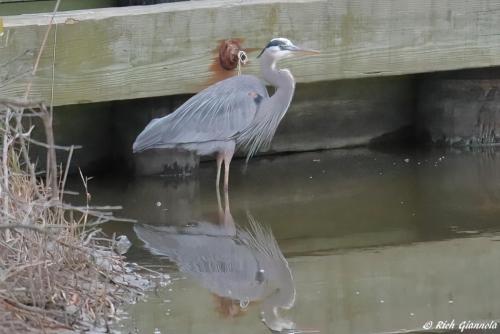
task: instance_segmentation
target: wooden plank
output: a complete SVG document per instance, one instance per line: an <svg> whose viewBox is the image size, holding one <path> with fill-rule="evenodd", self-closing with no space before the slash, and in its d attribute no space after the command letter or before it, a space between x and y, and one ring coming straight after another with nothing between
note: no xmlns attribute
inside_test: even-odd
<svg viewBox="0 0 500 334"><path fill-rule="evenodd" d="M285 65L291 69L299 82L393 75L500 65L500 2L493 0L421 1L403 0L249 0L238 2L230 0L210 0L145 6L65 12L58 15L57 58L55 72L55 104L59 105L196 92L207 84L224 76L214 65L218 41L229 38L242 38L244 47L261 49L272 36L287 36L299 44L322 50L321 56L287 60ZM11 16L4 18L5 32L0 41L0 63L24 54L17 62L32 64L35 51L27 56L25 52L39 46L49 20L49 14ZM33 97L48 99L51 90L53 43L52 37L44 54L39 71L33 86ZM10 66L8 83L0 83L0 95L13 97L22 95L26 84L24 80L11 82L14 75ZM258 64L255 60L256 52L250 52L251 64L244 69L244 73L258 73Z"/></svg>
<svg viewBox="0 0 500 334"><path fill-rule="evenodd" d="M41 1L44 1L42 0L0 0L0 4L4 3L8 3L23 2Z"/></svg>
<svg viewBox="0 0 500 334"><path fill-rule="evenodd" d="M56 0L0 0L0 15L7 16L12 15L48 12L52 11L55 6ZM82 9L97 8L112 7L116 5L116 0L63 0L60 5L60 11L65 11Z"/></svg>

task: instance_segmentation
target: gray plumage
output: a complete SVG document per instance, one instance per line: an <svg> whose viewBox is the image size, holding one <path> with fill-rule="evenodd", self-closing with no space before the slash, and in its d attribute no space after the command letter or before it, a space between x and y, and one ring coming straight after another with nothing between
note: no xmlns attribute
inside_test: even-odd
<svg viewBox="0 0 500 334"><path fill-rule="evenodd" d="M241 75L221 81L205 89L192 97L174 112L164 117L155 119L150 122L137 138L133 146L133 151L138 152L153 148L169 148L178 147L196 151L200 154L210 154L209 150L199 148L205 147L198 144L235 140L241 131L248 127L254 119L263 99L269 98L265 85L257 77L249 75Z"/></svg>
<svg viewBox="0 0 500 334"><path fill-rule="evenodd" d="M286 38L275 38L269 42L259 55L262 75L265 81L276 88L275 93L269 97L265 84L255 76L243 75L223 80L207 88L195 95L173 113L164 117L152 120L139 135L132 146L135 153L154 148L177 148L193 151L200 155L216 155L217 165L217 185L219 182L221 163L225 163L224 189L228 188L229 168L236 146L247 151L247 160L260 150L269 146L279 124L288 109L294 93L295 81L290 71L277 69L276 62L298 52L316 52L311 50L300 49Z"/></svg>
<svg viewBox="0 0 500 334"><path fill-rule="evenodd" d="M146 248L154 254L166 257L177 264L179 270L216 295L240 302L240 305L255 301L260 301L260 315L264 324L273 332L284 332L295 327L295 323L279 315L279 309L290 309L295 303L295 287L290 269L270 229L261 225L249 216L250 224L248 228L241 228L235 223L227 207L218 224L200 220L191 226L183 228L172 226L155 227L144 225L134 225L134 229L139 239L143 241ZM300 331L290 331L290 333L300 333Z"/></svg>

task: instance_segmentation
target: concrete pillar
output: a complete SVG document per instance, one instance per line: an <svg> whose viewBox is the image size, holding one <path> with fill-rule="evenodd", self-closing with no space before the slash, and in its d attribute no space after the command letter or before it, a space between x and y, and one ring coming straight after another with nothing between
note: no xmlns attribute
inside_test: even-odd
<svg viewBox="0 0 500 334"><path fill-rule="evenodd" d="M320 82L308 84L299 84L289 110L279 127L272 144L271 151L275 152L292 151L302 151L333 148L339 148L365 145L389 138L389 134L399 133L391 139L397 141L414 137L413 129L415 106L415 88L412 76L404 77L387 77Z"/></svg>

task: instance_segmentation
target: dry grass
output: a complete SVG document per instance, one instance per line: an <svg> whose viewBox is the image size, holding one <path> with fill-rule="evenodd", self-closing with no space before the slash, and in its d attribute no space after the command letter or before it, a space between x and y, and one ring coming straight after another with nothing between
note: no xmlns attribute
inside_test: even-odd
<svg viewBox="0 0 500 334"><path fill-rule="evenodd" d="M99 224L112 218L111 213L90 206L74 207L63 202L64 185L68 169L56 164L56 147L53 141L50 112L42 104L0 100L0 333L68 331L74 330L107 329L110 321L117 317L116 308L118 304L140 290L145 281L134 274L116 249L115 238L106 239L98 228ZM35 175L36 168L29 159L29 146L35 143L47 146L47 168L44 174ZM41 117L47 134L47 144L35 142L30 136L31 129L24 128L22 120L27 117ZM71 156L73 148L66 148Z"/></svg>
<svg viewBox="0 0 500 334"><path fill-rule="evenodd" d="M64 189L70 160L75 147L60 147L55 145L52 127L52 108L47 109L43 103L29 100L32 84L61 0L57 0L49 24L38 51L34 65L30 68L25 97L21 100L0 99L0 333L82 331L109 330L109 322L117 318L117 307L121 302L137 295L149 283L138 275L124 262L122 246L114 237L106 238L97 227L104 222L115 219L109 211L115 207L91 207L89 203L81 208L64 203ZM30 117L40 118L47 136L45 142L36 141L31 136L32 127L24 127ZM36 166L30 161L29 148L32 144L47 148L46 166ZM67 150L69 159L64 166L56 164L56 150ZM54 82L56 49L54 45L52 69ZM0 69L10 66L9 61L0 65ZM54 31L54 44L56 46L57 26ZM18 75L16 80L21 79L26 75ZM87 179L82 176L82 180L85 186Z"/></svg>

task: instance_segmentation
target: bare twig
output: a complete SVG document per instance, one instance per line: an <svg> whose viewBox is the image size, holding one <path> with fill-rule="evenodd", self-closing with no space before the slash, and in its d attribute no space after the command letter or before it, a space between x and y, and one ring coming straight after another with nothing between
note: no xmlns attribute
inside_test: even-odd
<svg viewBox="0 0 500 334"><path fill-rule="evenodd" d="M3 223L5 224L0 224L0 230L5 229L26 229L36 231L42 233L46 233L48 229L53 228L61 229L62 228L66 228L65 226L59 225L44 225L44 227L39 227L35 225L29 224L30 225L24 224Z"/></svg>
<svg viewBox="0 0 500 334"><path fill-rule="evenodd" d="M2 162L3 170L3 190L2 188L3 208L4 212L9 212L9 179L8 175L9 175L8 161L9 157L8 156L8 152L10 144L10 133L8 124L10 124L11 112L10 108L7 108L5 115L5 124L7 124L5 132L3 136Z"/></svg>
<svg viewBox="0 0 500 334"><path fill-rule="evenodd" d="M58 26L56 23L54 31L54 42L53 51L52 70L51 93L50 104L50 113L52 116L53 112L54 92L55 92L54 88L55 82L55 68L56 60L57 40L57 34Z"/></svg>
<svg viewBox="0 0 500 334"><path fill-rule="evenodd" d="M65 189L66 182L69 170L69 168L73 153L74 149L74 145L71 145L66 164L66 166L61 183L61 189ZM64 191L62 192L61 193L61 202L63 201L63 197L65 193Z"/></svg>
<svg viewBox="0 0 500 334"><path fill-rule="evenodd" d="M80 145L65 146L57 145L52 145L52 146L46 143L42 142L39 141L32 138L27 138L27 141L38 146L40 146L48 149L52 148L56 150L69 151L67 152L72 151L76 149L80 149L83 147Z"/></svg>
<svg viewBox="0 0 500 334"><path fill-rule="evenodd" d="M31 72L32 77L30 81L28 83L25 93L24 99L27 100L30 94L33 81L37 71L40 62L41 56L42 55L51 29L56 15L58 11L61 1L62 0L57 0L48 26L43 39L33 67L32 74Z"/></svg>
<svg viewBox="0 0 500 334"><path fill-rule="evenodd" d="M46 138L48 147L47 152L47 169L46 182L50 186L53 198L59 198L59 192L57 178L57 163L55 147L55 143L53 133L52 122L53 120L52 113L48 111L44 104L41 104L41 117L45 130Z"/></svg>

